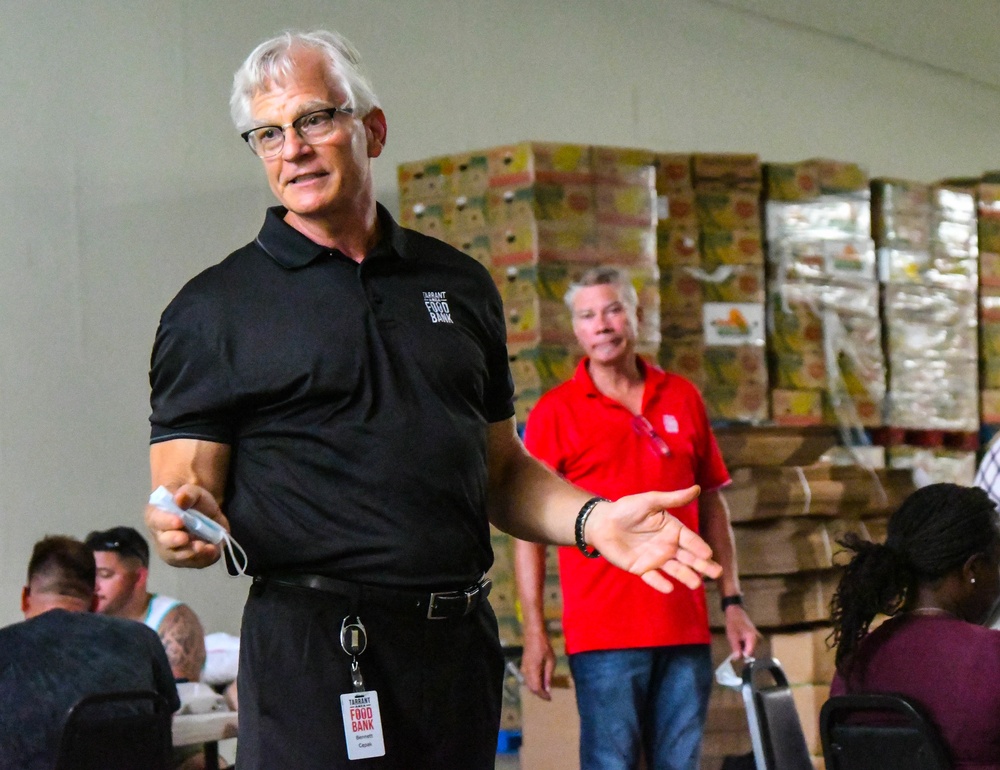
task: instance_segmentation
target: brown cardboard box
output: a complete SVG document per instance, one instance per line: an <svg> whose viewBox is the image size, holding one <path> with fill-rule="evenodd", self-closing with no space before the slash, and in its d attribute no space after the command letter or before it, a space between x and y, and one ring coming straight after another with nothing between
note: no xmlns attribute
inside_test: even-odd
<svg viewBox="0 0 1000 770"><path fill-rule="evenodd" d="M750 423L760 423L766 421L769 415L766 383L742 382L735 385L724 383L719 384L707 382L702 393L709 418L715 420L732 420Z"/></svg>
<svg viewBox="0 0 1000 770"><path fill-rule="evenodd" d="M820 192L818 169L814 163L808 161L788 163L775 163L769 162L764 165L764 174L766 194L769 200L792 201L812 200L819 196Z"/></svg>
<svg viewBox="0 0 1000 770"><path fill-rule="evenodd" d="M696 192L695 201L698 223L705 230L720 230L729 231L743 229L759 229L761 224L761 215L759 195L757 191L734 190L720 191L702 191Z"/></svg>
<svg viewBox="0 0 1000 770"><path fill-rule="evenodd" d="M522 744L520 750L520 770L579 770L579 719L576 707L575 693L572 687L552 687L552 701L544 701L522 686L521 694Z"/></svg>
<svg viewBox="0 0 1000 770"><path fill-rule="evenodd" d="M839 443L838 432L828 427L806 428L792 428L776 426L730 426L717 429L714 434L728 468L781 465L813 465L822 454Z"/></svg>
<svg viewBox="0 0 1000 770"><path fill-rule="evenodd" d="M860 519L851 520L841 519L786 518L760 523L744 523L734 528L737 556L741 575L786 575L803 571L828 569L846 561L837 542L850 532L868 536Z"/></svg>
<svg viewBox="0 0 1000 770"><path fill-rule="evenodd" d="M731 470L733 483L723 490L734 522L771 519L787 516L806 516L869 515L891 511L913 490L912 475L901 471L880 469L874 472L857 465L837 465L820 463L808 466L742 468Z"/></svg>
<svg viewBox="0 0 1000 770"><path fill-rule="evenodd" d="M688 335L682 337L668 338L664 337L661 343L659 358L659 364L664 369L680 375L691 381L700 388L704 385L706 375L704 365L705 346L700 335Z"/></svg>
<svg viewBox="0 0 1000 770"><path fill-rule="evenodd" d="M658 192L663 192L682 189L691 189L692 185L691 170L691 155L676 153L661 153L656 155L656 186Z"/></svg>
<svg viewBox="0 0 1000 770"><path fill-rule="evenodd" d="M819 732L819 716L822 705L829 697L830 689L829 685L809 685L791 686L793 698L800 720L807 747L811 755L822 755L822 748Z"/></svg>
<svg viewBox="0 0 1000 770"><path fill-rule="evenodd" d="M830 618L830 601L839 582L841 569L832 569L820 571L778 576L741 577L741 585L748 614L759 628L779 628L795 625L827 622ZM724 617L720 608L717 584L709 581L706 586L710 625L714 629L724 628Z"/></svg>
<svg viewBox="0 0 1000 770"><path fill-rule="evenodd" d="M658 223L659 227L691 226L696 227L698 222L694 191L689 189L680 189L666 192L658 196L658 210L659 216Z"/></svg>
<svg viewBox="0 0 1000 770"><path fill-rule="evenodd" d="M692 156L692 174L694 185L700 187L759 189L762 183L762 171L759 156L745 153L699 153Z"/></svg>
<svg viewBox="0 0 1000 770"><path fill-rule="evenodd" d="M774 422L779 425L801 427L823 425L823 390L808 390L778 389L771 390L771 412Z"/></svg>
<svg viewBox="0 0 1000 770"><path fill-rule="evenodd" d="M860 478L855 482L823 480L802 482L797 480L793 483L771 482L735 485L725 488L722 492L727 502L733 522L773 519L791 516L822 516L855 515L869 502L872 494L870 479Z"/></svg>
<svg viewBox="0 0 1000 770"><path fill-rule="evenodd" d="M703 266L707 269L714 269L717 265L728 264L740 265L751 264L763 265L764 260L762 233L758 228L740 230L711 230L701 233L700 246Z"/></svg>
<svg viewBox="0 0 1000 770"><path fill-rule="evenodd" d="M669 229L657 229L657 261L662 268L669 268L677 266L696 266L700 265L699 242L699 230L695 227L676 226Z"/></svg>

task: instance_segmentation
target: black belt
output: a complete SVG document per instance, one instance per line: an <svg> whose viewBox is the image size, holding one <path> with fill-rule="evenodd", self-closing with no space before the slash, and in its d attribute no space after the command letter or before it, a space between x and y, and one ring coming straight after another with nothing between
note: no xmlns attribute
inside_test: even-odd
<svg viewBox="0 0 1000 770"><path fill-rule="evenodd" d="M255 584L273 584L309 589L372 601L406 612L413 612L430 620L459 618L471 614L488 596L492 586L492 580L484 574L478 582L467 588L458 590L431 592L408 591L354 583L320 575L295 573L276 573L253 578Z"/></svg>

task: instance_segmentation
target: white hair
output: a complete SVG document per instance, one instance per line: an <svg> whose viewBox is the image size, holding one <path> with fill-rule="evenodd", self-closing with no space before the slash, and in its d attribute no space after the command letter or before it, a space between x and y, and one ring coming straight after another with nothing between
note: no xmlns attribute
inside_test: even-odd
<svg viewBox="0 0 1000 770"><path fill-rule="evenodd" d="M258 45L235 73L230 101L231 117L238 131L244 131L252 128L251 102L254 96L291 76L294 69L293 53L302 49L314 50L325 57L330 77L342 76L348 91L346 107L352 107L360 118L381 105L368 80L360 70L360 55L351 43L337 32L323 30L310 32L287 31Z"/></svg>
<svg viewBox="0 0 1000 770"><path fill-rule="evenodd" d="M615 286L618 290L622 303L634 314L638 307L638 297L635 287L626 275L620 269L609 267L595 267L585 271L577 281L571 283L564 297L564 302L572 313L574 309L573 302L577 294L582 288L601 285L608 285Z"/></svg>

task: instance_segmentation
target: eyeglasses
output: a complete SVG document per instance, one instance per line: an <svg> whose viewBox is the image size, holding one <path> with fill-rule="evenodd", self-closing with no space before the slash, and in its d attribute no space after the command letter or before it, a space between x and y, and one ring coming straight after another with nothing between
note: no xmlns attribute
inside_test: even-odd
<svg viewBox="0 0 1000 770"><path fill-rule="evenodd" d="M282 151L285 141L285 129L293 128L302 141L310 145L321 142L331 136L337 127L334 120L336 113L353 114L353 108L340 107L338 108L326 108L307 113L288 124L259 126L242 133L241 137L247 142L253 152L261 158L268 158L276 156Z"/></svg>
<svg viewBox="0 0 1000 770"><path fill-rule="evenodd" d="M644 436L650 440L650 448L657 454L663 456L667 456L671 453L669 447L665 440L656 432L652 425L644 415L635 415L632 421L632 427L639 435Z"/></svg>

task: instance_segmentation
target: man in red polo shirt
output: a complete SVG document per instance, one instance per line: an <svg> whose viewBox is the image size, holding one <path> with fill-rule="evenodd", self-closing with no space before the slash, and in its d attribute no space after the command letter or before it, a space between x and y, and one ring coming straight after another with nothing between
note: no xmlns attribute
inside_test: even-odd
<svg viewBox="0 0 1000 770"><path fill-rule="evenodd" d="M731 651L751 656L758 632L743 609L728 509L719 489L731 481L708 422L702 398L690 381L660 369L636 355L637 297L631 282L615 269L597 268L587 272L566 294L575 334L585 354L572 379L545 394L529 415L524 438L527 449L565 478L596 495L611 499L645 490L700 485L700 498L671 513L706 539L724 570L719 580ZM559 554L563 601L563 627L581 720L580 770L632 770L643 752L650 770L697 768L712 673L704 588L692 590L678 583L668 595L656 592L637 578L578 548L562 547ZM523 611L524 649L522 668L529 689L547 700L555 658L543 620L545 546L517 540L515 548L516 577Z"/></svg>

